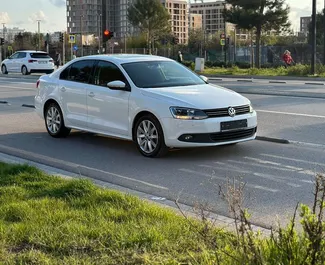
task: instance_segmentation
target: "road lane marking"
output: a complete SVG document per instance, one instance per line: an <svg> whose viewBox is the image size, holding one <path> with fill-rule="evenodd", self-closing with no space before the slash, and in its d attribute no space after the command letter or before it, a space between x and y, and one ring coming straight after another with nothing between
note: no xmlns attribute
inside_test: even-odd
<svg viewBox="0 0 325 265"><path fill-rule="evenodd" d="M325 164L323 163L319 163L311 161L308 161L300 159L291 158L280 156L268 154L261 154L261 155L274 158L287 160L296 162L300 162L310 164L324 166L325 168Z"/></svg>
<svg viewBox="0 0 325 265"><path fill-rule="evenodd" d="M213 174L208 174L191 170L182 168L178 170L180 171L193 174L196 175L202 176L210 178L217 179L227 182L230 179L228 178L218 177ZM257 189L267 191L274 193L278 192L280 190L273 189L258 185L251 184L245 183L245 186L255 189ZM237 180L236 180L237 182L239 181Z"/></svg>
<svg viewBox="0 0 325 265"><path fill-rule="evenodd" d="M255 173L251 171L242 170L238 169L229 169L230 170L237 172L239 172L256 176L266 179L276 182L280 183L284 183L292 187L301 187L301 185L292 183L286 181L289 180L294 181L294 179L282 177L280 177L272 175L260 173ZM228 169L223 168L217 168L212 166L204 165L200 165L198 166L204 167L216 169L224 171ZM224 165L227 166L227 164Z"/></svg>
<svg viewBox="0 0 325 265"><path fill-rule="evenodd" d="M255 110L258 112L270 113L277 114L289 115L298 116L309 117L316 118L320 118L325 119L325 116L319 115L306 114L298 113L283 112L277 111L261 110Z"/></svg>
<svg viewBox="0 0 325 265"><path fill-rule="evenodd" d="M284 171L294 172L299 173L303 173L303 174L315 176L315 172L313 172L309 170L305 170L302 168L295 167L289 166L285 166L284 168L268 165L264 165L256 163L250 163L249 165L253 166L262 167L266 168L279 170ZM244 164L242 165L247 165L247 163L245 162L237 161L233 160L229 160L227 161L231 163Z"/></svg>

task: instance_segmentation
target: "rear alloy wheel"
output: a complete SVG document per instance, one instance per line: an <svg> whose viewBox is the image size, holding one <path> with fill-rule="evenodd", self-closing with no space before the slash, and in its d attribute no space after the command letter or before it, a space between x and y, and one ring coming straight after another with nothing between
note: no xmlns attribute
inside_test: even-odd
<svg viewBox="0 0 325 265"><path fill-rule="evenodd" d="M8 74L7 69L5 65L2 65L1 70L2 74Z"/></svg>
<svg viewBox="0 0 325 265"><path fill-rule="evenodd" d="M70 131L70 129L65 127L62 112L58 105L55 103L50 103L45 112L45 122L46 128L48 132L51 136L56 138L65 137L69 135Z"/></svg>
<svg viewBox="0 0 325 265"><path fill-rule="evenodd" d="M136 124L135 129L135 139L137 147L141 154L147 157L159 157L164 155L169 151L165 144L163 132L160 124L158 120L154 116L150 115L147 115L140 118Z"/></svg>
<svg viewBox="0 0 325 265"><path fill-rule="evenodd" d="M22 67L21 71L23 75L29 75L29 74L28 70L26 66L22 66Z"/></svg>

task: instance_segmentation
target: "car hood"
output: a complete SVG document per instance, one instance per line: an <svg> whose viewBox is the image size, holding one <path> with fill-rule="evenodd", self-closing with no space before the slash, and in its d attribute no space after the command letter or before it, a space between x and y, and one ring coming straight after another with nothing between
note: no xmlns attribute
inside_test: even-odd
<svg viewBox="0 0 325 265"><path fill-rule="evenodd" d="M142 92L143 95L163 100L167 100L171 104L182 107L189 107L201 109L209 109L222 108L232 106L246 105L250 103L248 99L233 91L219 86L208 84L203 85L185 86L174 87L154 88L143 89Z"/></svg>

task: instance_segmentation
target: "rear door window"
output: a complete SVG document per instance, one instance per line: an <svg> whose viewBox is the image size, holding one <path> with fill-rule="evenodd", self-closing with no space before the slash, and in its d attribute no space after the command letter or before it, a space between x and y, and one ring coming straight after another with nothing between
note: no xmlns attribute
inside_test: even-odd
<svg viewBox="0 0 325 265"><path fill-rule="evenodd" d="M18 59L21 59L26 58L27 53L25 52L19 52Z"/></svg>

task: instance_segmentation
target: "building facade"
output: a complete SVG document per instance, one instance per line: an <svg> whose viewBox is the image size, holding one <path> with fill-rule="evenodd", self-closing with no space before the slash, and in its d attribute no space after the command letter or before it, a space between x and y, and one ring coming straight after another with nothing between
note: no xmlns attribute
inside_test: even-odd
<svg viewBox="0 0 325 265"><path fill-rule="evenodd" d="M201 30L203 27L202 20L202 16L201 14L197 14L189 13L189 29L192 30Z"/></svg>
<svg viewBox="0 0 325 265"><path fill-rule="evenodd" d="M67 30L68 34L83 35L86 40L86 36L93 35L100 38L106 29L113 32L116 39L120 39L132 35L137 32L128 21L127 16L127 10L133 0L67 0L66 4L67 6Z"/></svg>
<svg viewBox="0 0 325 265"><path fill-rule="evenodd" d="M179 44L187 44L188 40L188 4L186 0L161 0L162 3L166 8L171 16L171 23L172 33L178 38L179 42Z"/></svg>
<svg viewBox="0 0 325 265"><path fill-rule="evenodd" d="M312 17L310 16L308 17L300 17L300 32L306 35L308 34L309 30L309 26L312 21Z"/></svg>
<svg viewBox="0 0 325 265"><path fill-rule="evenodd" d="M227 8L224 1L216 1L216 2L194 3L191 4L190 9L190 13L195 14L201 14L202 16L202 22L203 30L204 30L206 34L214 34L218 32L224 32L226 27L227 34L230 30L234 30L234 25L230 23L226 23L226 26L223 16L223 12L224 8Z"/></svg>

